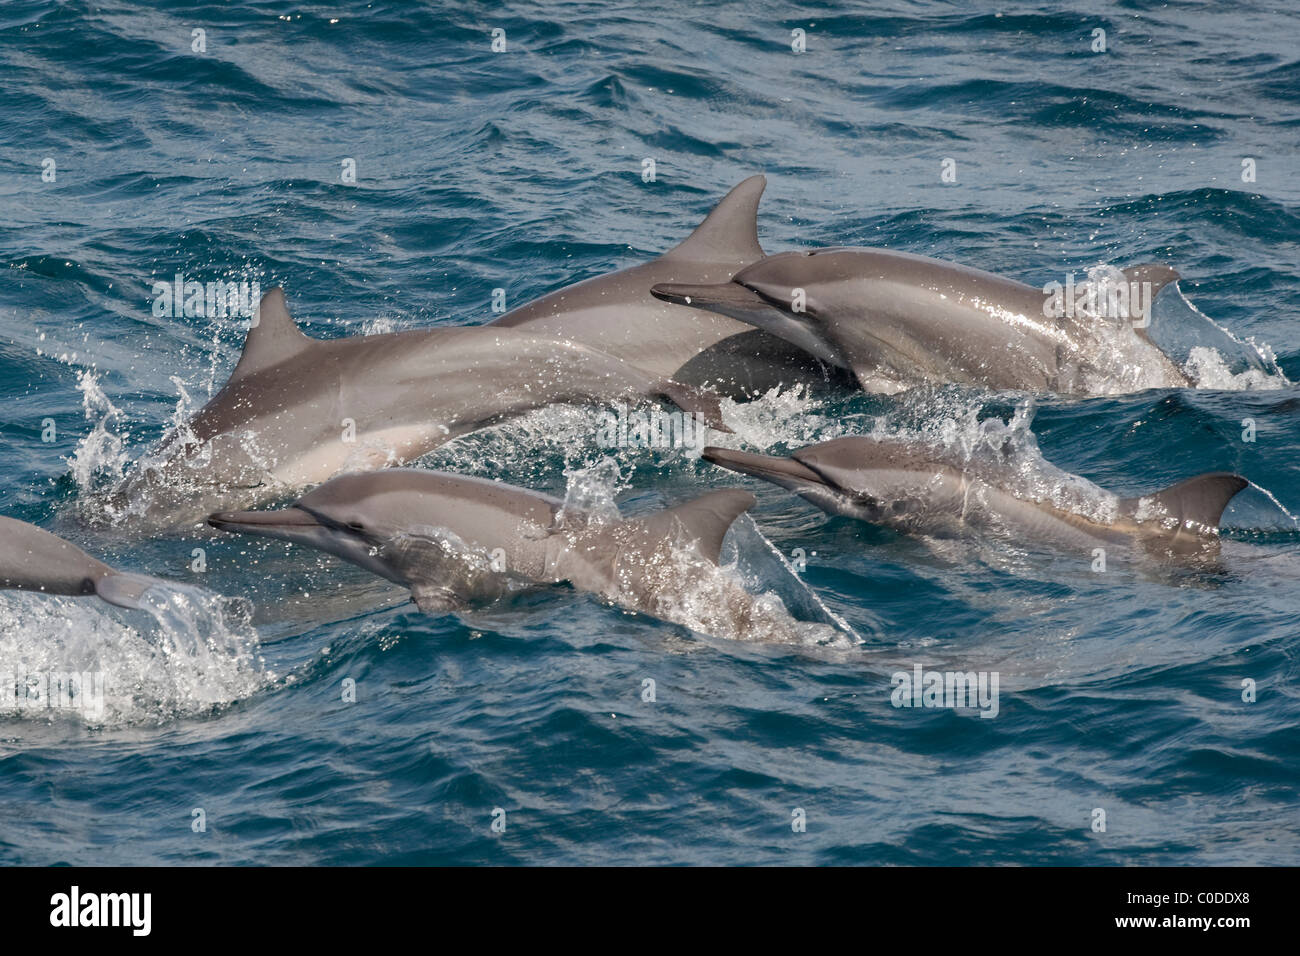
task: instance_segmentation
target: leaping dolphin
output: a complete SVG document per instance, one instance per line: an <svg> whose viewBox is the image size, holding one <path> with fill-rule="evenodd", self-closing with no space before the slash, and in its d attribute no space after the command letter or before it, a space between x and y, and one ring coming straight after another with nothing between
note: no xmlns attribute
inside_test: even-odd
<svg viewBox="0 0 1300 956"><path fill-rule="evenodd" d="M308 338L290 318L282 290L275 288L263 295L257 321L248 332L241 357L225 386L181 428L168 435L154 453L141 461L111 497L110 506L145 524L171 524L224 507L248 507L322 481L343 471L403 464L459 436L552 403L601 403L652 398L669 400L724 432L717 395L648 373L585 345L515 328L449 327L327 340Z"/></svg>
<svg viewBox="0 0 1300 956"><path fill-rule="evenodd" d="M1203 474L1148 495L1120 498L1103 493L1093 509L1073 509L1068 500L1045 500L1016 485L1014 467L958 459L953 454L919 443L854 435L804 447L783 458L717 447L705 448L703 458L728 469L765 480L792 491L827 512L914 533L953 535L970 528L997 528L1015 536L1074 548L1093 547L1097 542L1138 543L1156 553L1187 555L1213 551L1219 520L1229 501L1250 482L1228 471Z"/></svg>
<svg viewBox="0 0 1300 956"><path fill-rule="evenodd" d="M141 596L147 588L161 582L148 576L118 571L86 553L62 538L31 524L0 515L0 589L24 590L71 596L96 596L113 605L130 609L139 608Z"/></svg>
<svg viewBox="0 0 1300 956"><path fill-rule="evenodd" d="M828 383L837 387L852 386L851 379L783 340L723 314L695 311L650 295L650 288L661 283L726 283L736 271L764 257L757 236L757 208L766 184L765 176L755 175L735 186L684 241L654 260L567 286L509 311L491 324L569 338L606 352L657 375L690 384L705 385L733 398L745 398L780 385Z"/></svg>
<svg viewBox="0 0 1300 956"><path fill-rule="evenodd" d="M648 516L606 523L567 510L561 500L522 488L484 479L422 469L388 469L380 472L342 475L318 487L286 509L212 514L208 520L215 528L282 539L323 550L409 588L416 604L428 614L460 608L475 600L500 595L508 577L543 583L566 582L631 608L655 615L688 585L689 565L675 560L685 553L716 566L726 530L756 499L745 490L716 491Z"/></svg>
<svg viewBox="0 0 1300 956"><path fill-rule="evenodd" d="M851 371L865 391L891 394L922 383L972 383L990 387L1078 395L1109 394L1188 385L1190 380L1141 330L1150 317L1129 301L1129 289L1135 289L1148 310L1160 290L1180 277L1171 267L1151 264L1123 269L1125 316L1097 317L1029 285L975 269L913 254L871 248L831 248L773 255L747 266L726 283L659 283L651 290L656 298L733 317L784 338L823 361Z"/></svg>

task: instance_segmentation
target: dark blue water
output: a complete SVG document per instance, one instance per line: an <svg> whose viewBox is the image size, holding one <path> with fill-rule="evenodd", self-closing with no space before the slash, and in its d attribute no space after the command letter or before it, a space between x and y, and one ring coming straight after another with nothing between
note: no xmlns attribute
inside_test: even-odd
<svg viewBox="0 0 1300 956"><path fill-rule="evenodd" d="M993 16L952 4L374 3L351 12L268 3L144 5L10 0L0 7L0 511L57 531L116 564L179 582L151 613L11 592L0 595L0 671L100 670L109 676L103 712L0 715L0 860L10 863L1300 863L1299 533L1290 517L1300 506L1300 191L1300 28L1284 4L1012 4ZM1230 507L1221 568L1206 573L1122 563L1095 574L1085 559L1006 540L925 541L830 517L770 486L729 547L738 567L804 619L843 620L836 639L791 644L706 636L555 587L463 616L424 617L387 583L315 552L194 532L149 539L84 523L106 484L226 379L242 340L240 321L153 317L151 284L175 275L284 284L295 316L317 337L489 321L493 288L511 304L655 255L681 239L731 185L758 171L769 176L759 234L768 251L820 244L875 245L951 259L1039 284L1100 265L1160 260L1178 266L1188 300L1236 336L1274 350L1283 373L1256 380L1209 368L1197 388L1065 402L936 387L893 398L814 399L783 393L728 413L750 446L780 448L844 431L918 429L966 442L1000 419L1035 474L1075 473L1119 494L1147 491L1206 470L1234 469L1257 483ZM737 481L682 451L622 450L609 459L574 409L548 411L448 445L422 462L556 492L586 482L640 510ZM1000 674L999 715L891 706L891 673L915 666ZM1107 53L1092 53L1093 29L1106 30ZM793 29L806 31L807 53L791 52ZM956 160L956 183L941 182L943 160Z"/></svg>

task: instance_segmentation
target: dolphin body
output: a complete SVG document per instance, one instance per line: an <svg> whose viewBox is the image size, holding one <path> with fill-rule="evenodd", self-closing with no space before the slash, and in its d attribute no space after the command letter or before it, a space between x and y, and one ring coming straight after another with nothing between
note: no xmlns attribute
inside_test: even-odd
<svg viewBox="0 0 1300 956"><path fill-rule="evenodd" d="M757 236L757 208L767 180L758 174L736 185L685 240L654 260L567 286L505 313L491 325L549 334L581 342L660 376L695 385L705 385L731 398L744 399L781 385L852 387L852 378L776 336L718 312L700 312L650 295L651 287L664 283L726 283L737 271L764 257Z"/></svg>
<svg viewBox="0 0 1300 956"><path fill-rule="evenodd" d="M1098 543L1142 544L1148 551L1178 556L1213 551L1220 518L1230 499L1250 483L1244 478L1227 472L1206 473L1145 496L1112 499L1087 515L1016 491L1010 470L993 463L958 461L953 455L916 443L859 436L835 439L799 449L787 457L775 457L716 447L705 448L703 458L733 471L761 478L798 494L825 511L913 533L951 536L972 528L993 528L1019 539L1026 538L1072 548L1093 548Z"/></svg>
<svg viewBox="0 0 1300 956"><path fill-rule="evenodd" d="M147 576L119 571L92 557L62 538L31 524L0 515L0 589L24 590L79 597L95 595L111 604L128 609L139 608L141 595L148 588L161 582Z"/></svg>
<svg viewBox="0 0 1300 956"><path fill-rule="evenodd" d="M662 300L727 315L780 336L827 363L850 370L865 391L890 394L923 383L971 383L996 388L1078 395L1110 394L1190 384L1188 377L1129 319L1091 317L1072 308L1044 309L1052 300L1043 290L986 272L917 255L873 248L831 248L773 255L748 266L725 283L659 283L651 293ZM1180 276L1171 267L1149 264L1123 270L1126 285L1154 296Z"/></svg>
<svg viewBox="0 0 1300 956"><path fill-rule="evenodd" d="M511 485L478 478L420 469L387 469L379 472L342 475L320 486L286 509L212 514L207 521L216 528L287 540L326 551L409 588L416 605L428 614L452 610L501 595L509 578L546 583L565 582L652 615L687 583L675 555L684 551L716 567L724 535L734 520L755 502L753 494L743 490L717 491L648 516L604 523L566 509L559 499Z"/></svg>
<svg viewBox="0 0 1300 956"><path fill-rule="evenodd" d="M247 507L328 479L339 472L401 464L461 435L553 403L597 403L662 397L725 432L716 395L651 374L589 347L515 328L449 327L327 340L310 339L297 327L287 311L282 290L275 288L264 294L256 322L247 334L240 360L224 387L182 427L173 432L125 478L110 498L112 508L146 525L167 526L222 507Z"/></svg>

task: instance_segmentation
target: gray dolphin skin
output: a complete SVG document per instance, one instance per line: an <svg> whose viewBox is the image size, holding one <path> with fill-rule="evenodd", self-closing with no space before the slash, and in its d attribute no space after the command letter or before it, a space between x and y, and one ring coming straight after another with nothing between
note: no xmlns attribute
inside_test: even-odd
<svg viewBox="0 0 1300 956"><path fill-rule="evenodd" d="M772 255L747 267L722 284L659 283L651 294L666 301L724 314L780 336L823 361L851 371L865 391L891 394L922 383L971 383L989 387L1078 395L1101 394L1190 385L1188 377L1129 320L1093 318L1070 308L1047 317L1044 309L1051 299L1043 290L986 272L917 255L871 248L831 248ZM1170 267L1151 264L1123 269L1126 285L1154 296L1180 276Z"/></svg>
<svg viewBox="0 0 1300 956"><path fill-rule="evenodd" d="M129 609L138 608L141 596L147 588L161 582L151 577L119 571L90 556L66 540L31 524L0 515L0 589L34 591L67 596L97 596L110 604Z"/></svg>
<svg viewBox="0 0 1300 956"><path fill-rule="evenodd" d="M553 403L605 403L665 398L724 432L717 395L659 377L586 346L514 328L450 327L328 340L309 339L295 324L277 287L264 294L256 323L248 332L240 360L226 385L182 427L172 433L126 477L109 502L141 523L163 525L200 517L219 507L248 507L320 482L340 472L403 464L454 438Z"/></svg>
<svg viewBox="0 0 1300 956"><path fill-rule="evenodd" d="M1204 474L1142 497L1113 498L1095 514L1081 514L1016 491L1011 467L958 461L951 455L919 443L857 436L835 439L799 449L785 458L716 447L705 448L703 458L727 469L766 480L798 494L825 511L912 533L952 536L971 529L996 528L1015 536L1071 548L1090 548L1098 542L1138 543L1155 552L1181 556L1213 550L1222 513L1230 500L1250 482L1226 471Z"/></svg>
<svg viewBox="0 0 1300 956"><path fill-rule="evenodd" d="M755 502L753 494L743 490L716 491L652 515L607 523L586 521L584 515L565 513L559 499L508 484L443 472L415 469L389 469L377 472L342 475L318 487L286 509L212 514L207 521L218 529L282 539L323 550L409 588L418 607L430 613L456 609L476 600L499 596L507 576L542 583L564 582L651 614L666 594L684 587L682 568L671 559L682 548L716 566L724 535L734 520Z"/></svg>
<svg viewBox="0 0 1300 956"><path fill-rule="evenodd" d="M567 286L512 310L491 323L498 327L513 327L572 339L620 358L647 371L688 384L706 385L732 398L745 398L780 385L804 384L852 388L852 379L775 336L723 314L697 311L651 295L650 288L661 283L726 283L738 270L764 257L757 236L757 208L767 180L759 174L736 185L686 240L654 260Z"/></svg>

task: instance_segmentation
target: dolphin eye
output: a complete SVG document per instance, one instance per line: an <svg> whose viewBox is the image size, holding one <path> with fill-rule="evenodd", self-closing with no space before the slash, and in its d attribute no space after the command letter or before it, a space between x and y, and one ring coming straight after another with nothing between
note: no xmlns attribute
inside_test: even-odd
<svg viewBox="0 0 1300 956"><path fill-rule="evenodd" d="M366 531L366 527L364 523L358 520L354 520L347 523L346 526L349 530L356 532L362 532Z"/></svg>

